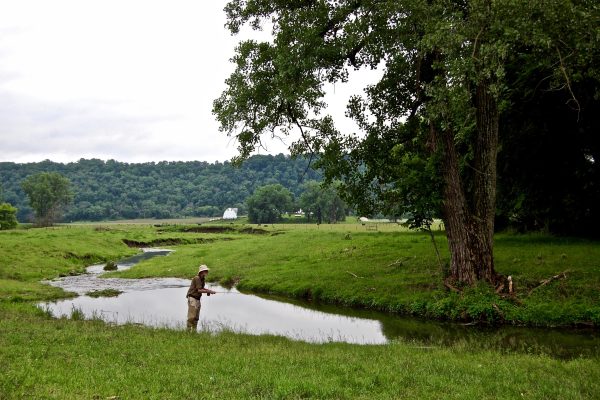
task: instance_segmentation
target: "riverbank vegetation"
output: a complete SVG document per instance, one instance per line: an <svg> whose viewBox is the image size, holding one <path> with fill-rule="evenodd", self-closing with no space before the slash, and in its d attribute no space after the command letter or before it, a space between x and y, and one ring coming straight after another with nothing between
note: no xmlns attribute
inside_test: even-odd
<svg viewBox="0 0 600 400"><path fill-rule="evenodd" d="M203 398L435 398L592 398L600 392L600 368L595 356L560 361L543 355L488 350L460 344L444 347L398 342L382 346L364 346L334 343L315 345L275 337L201 333L197 334L129 325L115 327L100 321L53 319L34 304L69 295L39 281L82 272L85 266L117 259L139 252L125 243L171 243L168 247L176 250L168 256L144 261L127 271L110 273L119 277L193 276L200 262L210 265L210 279L237 285L240 289L274 293L351 306L376 308L437 318L546 325L598 324L598 294L600 290L599 246L597 242L536 235L498 235L496 256L499 272L513 275L515 298L503 298L481 287L457 293L444 287L440 278L448 255L443 235L434 235L443 260L440 268L428 234L409 232L394 224L378 225L374 231L358 223L322 226L221 224L217 225L136 225L76 226L0 231L0 362L5 368L0 380L0 399L32 397L43 398L181 398L200 393ZM540 281L564 272L565 276L540 286Z"/></svg>
<svg viewBox="0 0 600 400"><path fill-rule="evenodd" d="M594 241L535 234L522 235L496 234L496 263L501 274L513 278L513 295L501 295L484 285L457 290L445 287L443 281L449 258L445 238L441 233L433 235L441 256L438 260L429 234L409 231L395 223L370 226L356 224L326 225L255 225L222 223L213 225L146 225L70 226L55 228L6 231L1 233L0 275L3 285L0 298L8 301L39 300L64 296L61 291L39 281L82 272L85 265L114 260L137 252L139 247L164 246L177 250L168 257L148 260L125 272L113 272L112 276L134 278L158 276L191 277L200 261L211 266L210 279L228 285L235 284L242 290L276 294L319 302L374 309L429 318L469 322L502 323L544 326L600 326L600 244Z"/></svg>
<svg viewBox="0 0 600 400"><path fill-rule="evenodd" d="M552 398L571 399L594 398L600 390L600 370L596 359L555 360L545 356L522 354L505 354L495 351L473 351L464 345L451 348L426 347L410 343L397 343L380 346L365 346L334 343L315 345L269 336L254 337L229 333L214 335L146 328L133 325L110 326L98 321L55 320L29 306L4 303L0 304L0 361L4 367L0 379L0 398L96 399L172 399L198 397L209 399L298 399L305 398L326 399L432 399L443 398L472 399L521 398L544 399Z"/></svg>
<svg viewBox="0 0 600 400"><path fill-rule="evenodd" d="M217 240L209 246L181 246L167 258L149 260L118 275L123 277L168 276L189 277L200 260L212 267L210 278L225 284L237 284L239 289L276 294L348 306L370 308L437 319L535 325L600 325L600 267L597 262L600 256L599 242L580 239L559 238L538 234L521 235L503 234L496 236L498 272L513 279L513 295L499 295L484 284L458 292L444 287L443 278L447 268L449 256L445 237L441 233L434 235L441 257L439 261L428 233L402 231L401 227L394 224L380 225L385 231L366 231L372 227L348 224L335 226L273 225L261 228L262 235L230 235L230 241ZM174 227L173 232L182 230Z"/></svg>

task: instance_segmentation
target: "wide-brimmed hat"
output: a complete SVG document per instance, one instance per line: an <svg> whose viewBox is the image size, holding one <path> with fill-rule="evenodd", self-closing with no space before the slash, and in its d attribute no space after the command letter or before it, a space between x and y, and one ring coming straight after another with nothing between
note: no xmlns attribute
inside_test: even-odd
<svg viewBox="0 0 600 400"><path fill-rule="evenodd" d="M203 264L199 266L199 271L198 271L199 273L205 271L209 271L209 268L205 265Z"/></svg>

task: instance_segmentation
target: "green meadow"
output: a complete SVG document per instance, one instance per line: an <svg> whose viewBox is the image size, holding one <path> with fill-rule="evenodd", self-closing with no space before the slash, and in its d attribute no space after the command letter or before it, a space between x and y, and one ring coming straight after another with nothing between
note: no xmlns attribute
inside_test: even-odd
<svg viewBox="0 0 600 400"><path fill-rule="evenodd" d="M172 254L142 262L129 270L108 275L130 278L164 276L192 278L201 262L210 265L209 279L247 291L275 294L318 302L389 311L435 319L544 326L600 325L600 246L598 242L541 235L496 235L495 259L498 272L513 277L516 296L501 297L485 286L454 293L441 284L448 255L444 234L436 232L435 239L443 260L439 264L428 233L410 232L395 224L377 225L376 229L358 224L317 225L123 225L113 224L0 231L0 366L0 399L121 399L236 398L273 399L329 398L333 399L494 398L580 399L600 397L600 365L597 355L562 361L543 354L511 353L471 347L467 343L446 347L399 341L386 345L310 344L272 336L254 336L230 333L193 333L132 325L114 326L98 320L56 319L36 307L36 303L72 295L40 281L82 272L89 264L112 261L137 253L136 246L149 245L174 249ZM565 272L541 287L539 282Z"/></svg>

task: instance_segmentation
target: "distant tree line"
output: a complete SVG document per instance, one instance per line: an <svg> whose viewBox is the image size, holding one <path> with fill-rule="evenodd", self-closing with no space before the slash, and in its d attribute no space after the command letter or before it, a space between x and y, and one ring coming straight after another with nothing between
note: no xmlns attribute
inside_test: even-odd
<svg viewBox="0 0 600 400"><path fill-rule="evenodd" d="M111 219L158 218L171 218L201 216L220 216L227 207L237 207L241 213L246 213L246 201L260 186L280 184L297 198L304 191L303 184L308 181L321 181L320 174L309 167L309 161L304 158L293 159L281 154L276 156L266 155L253 156L239 168L228 162L155 162L131 164L112 160L84 159L66 164L49 161L21 164L6 162L0 163L0 178L3 200L18 209L17 217L20 222L33 221L35 213L21 185L30 176L45 172L57 172L70 181L73 194L72 203L64 209L63 221L94 221Z"/></svg>

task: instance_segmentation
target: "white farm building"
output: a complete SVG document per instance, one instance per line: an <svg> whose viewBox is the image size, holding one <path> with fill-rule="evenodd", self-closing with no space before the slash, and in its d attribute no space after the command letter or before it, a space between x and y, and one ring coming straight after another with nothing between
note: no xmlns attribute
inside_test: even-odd
<svg viewBox="0 0 600 400"><path fill-rule="evenodd" d="M227 208L224 213L222 218L225 220L233 220L237 219L238 208Z"/></svg>

